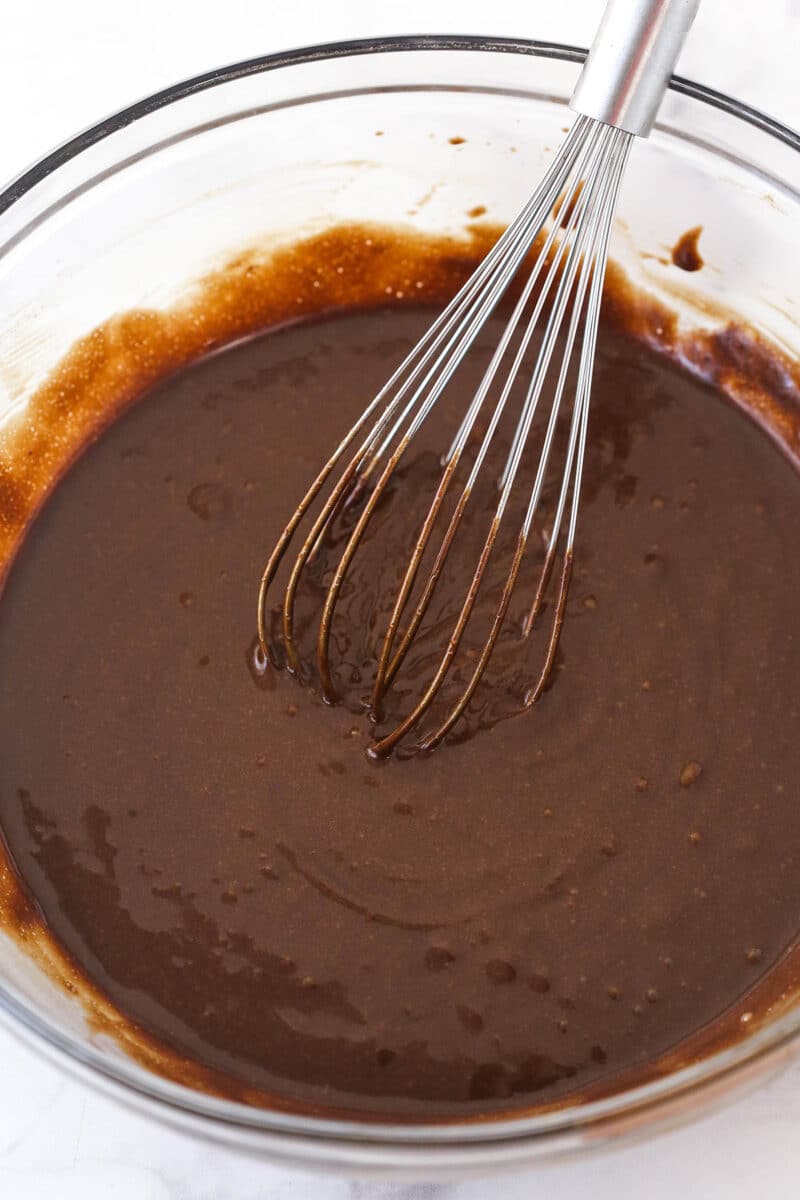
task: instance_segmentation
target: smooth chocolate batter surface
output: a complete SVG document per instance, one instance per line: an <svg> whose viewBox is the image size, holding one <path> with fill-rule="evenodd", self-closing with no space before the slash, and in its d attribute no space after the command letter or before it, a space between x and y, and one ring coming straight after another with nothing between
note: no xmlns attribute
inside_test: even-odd
<svg viewBox="0 0 800 1200"><path fill-rule="evenodd" d="M368 761L369 724L355 703L387 614L385 589L403 565L407 496L428 497L439 476L434 429L414 453L343 604L334 657L349 703L332 709L285 674L254 667L255 590L265 555L320 462L432 318L429 308L358 308L282 327L195 364L161 383L103 433L58 486L21 547L0 605L0 826L19 874L52 934L132 1026L208 1072L216 1090L271 1097L290 1107L419 1117L537 1106L648 1078L692 1036L715 1028L797 943L800 878L800 643L796 627L800 580L800 477L793 463L723 396L624 336L604 330L597 364L576 563L555 681L531 714L501 721L521 685L511 638L457 735L432 755ZM449 403L463 406L499 333L491 323ZM440 603L445 616L461 595L454 572Z"/></svg>

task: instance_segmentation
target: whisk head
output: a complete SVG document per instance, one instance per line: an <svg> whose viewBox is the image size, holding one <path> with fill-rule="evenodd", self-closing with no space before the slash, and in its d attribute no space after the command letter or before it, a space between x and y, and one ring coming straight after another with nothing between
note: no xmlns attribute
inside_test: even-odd
<svg viewBox="0 0 800 1200"><path fill-rule="evenodd" d="M371 692L365 701L376 724L384 723L387 698L408 661L411 645L424 633L434 598L465 522L472 522L471 499L485 492L486 470L501 447L503 467L493 481L489 522L473 567L464 575L464 594L451 623L424 661L429 669L408 710L375 737L371 753L384 756L406 740L429 712L437 717L414 747L428 750L439 744L464 714L481 683L509 615L512 596L522 579L530 590L513 636L522 645L537 630L539 662L522 690L518 710L530 709L542 696L554 666L571 574L599 313L610 230L633 134L580 115L532 196L477 269L351 427L314 480L277 541L264 570L258 596L258 639L264 661L309 678L296 637L296 607L303 577L325 552L325 566L317 581L316 674L323 697L334 704L339 698L332 655L332 633L338 605L355 558L374 531L389 488L402 487L402 471L415 438L441 408L440 399L467 359L481 329L504 300L512 305L498 342L465 410L457 414L430 503L413 528L410 556L392 590L385 627L378 632ZM476 642L472 631L466 673L453 667L479 614L485 627ZM270 608L271 588L285 558L289 573L278 608ZM495 559L502 545L508 560L498 576ZM546 525L542 519L544 495L548 497ZM297 536L299 548L288 557Z"/></svg>

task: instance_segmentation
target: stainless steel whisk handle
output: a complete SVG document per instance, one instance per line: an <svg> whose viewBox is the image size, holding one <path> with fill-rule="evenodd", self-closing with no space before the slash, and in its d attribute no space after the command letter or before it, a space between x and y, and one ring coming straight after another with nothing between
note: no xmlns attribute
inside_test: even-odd
<svg viewBox="0 0 800 1200"><path fill-rule="evenodd" d="M570 107L576 112L636 135L646 137L650 131L683 43L699 7L700 0L609 0L570 102Z"/></svg>

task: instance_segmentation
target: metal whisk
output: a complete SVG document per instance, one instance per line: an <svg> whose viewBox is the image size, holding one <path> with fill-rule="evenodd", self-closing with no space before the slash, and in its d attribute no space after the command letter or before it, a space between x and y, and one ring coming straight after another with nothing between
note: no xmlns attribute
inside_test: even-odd
<svg viewBox="0 0 800 1200"><path fill-rule="evenodd" d="M286 666L299 675L301 666L295 635L295 608L300 580L336 519L347 508L357 515L324 595L317 637L317 663L323 697L333 704L338 698L330 661L331 626L344 581L377 508L402 459L475 342L477 335L532 256L534 260L480 383L441 462L441 476L405 570L382 641L371 696L371 713L379 721L385 698L421 626L473 492L535 334L541 337L498 486L495 511L457 618L430 680L410 713L372 745L373 754L387 755L432 706L451 668L487 576L490 559L511 500L537 412L544 418L540 454L510 563L488 631L466 685L419 747L431 750L448 734L467 708L495 648L537 517L559 420L568 426L561 481L538 582L521 634L526 639L541 616L555 564L561 560L540 672L524 696L523 707L530 708L541 696L553 668L571 576L599 314L610 232L619 190L634 135L647 136L699 0L610 0L570 103L579 116L534 193L473 274L350 429L309 488L280 537L265 567L258 596L258 634L261 653L270 662L268 590L301 523L311 522L291 567L281 606L281 630ZM467 446L475 450L438 547L430 541ZM426 552L434 557L425 580L417 580ZM418 594L404 630L400 627L416 585ZM553 359L560 340L564 344L559 361Z"/></svg>

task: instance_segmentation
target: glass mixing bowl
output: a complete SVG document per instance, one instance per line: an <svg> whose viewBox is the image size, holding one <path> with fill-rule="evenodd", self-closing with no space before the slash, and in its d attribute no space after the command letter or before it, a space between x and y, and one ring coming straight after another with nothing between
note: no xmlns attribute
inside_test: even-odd
<svg viewBox="0 0 800 1200"><path fill-rule="evenodd" d="M52 153L0 192L0 446L35 390L76 340L116 312L173 305L206 273L253 246L267 248L344 221L378 220L429 232L461 232L476 205L494 222L507 221L526 197L562 138L568 100L584 51L541 43L455 37L391 38L306 49L238 64L169 88L104 121ZM800 1006L788 1005L733 1046L637 1089L539 1115L407 1126L302 1117L247 1107L175 1085L129 1059L116 1043L92 1032L80 1003L51 981L14 939L0 934L0 1017L20 1036L92 1082L153 1115L278 1160L366 1174L432 1176L491 1170L609 1142L684 1119L774 1070L800 1047ZM676 78L651 139L635 146L622 193L612 252L634 279L677 306L686 327L712 325L719 305L729 307L800 359L800 136L731 99ZM670 265L667 250L688 227L701 225L705 269L689 276Z"/></svg>

